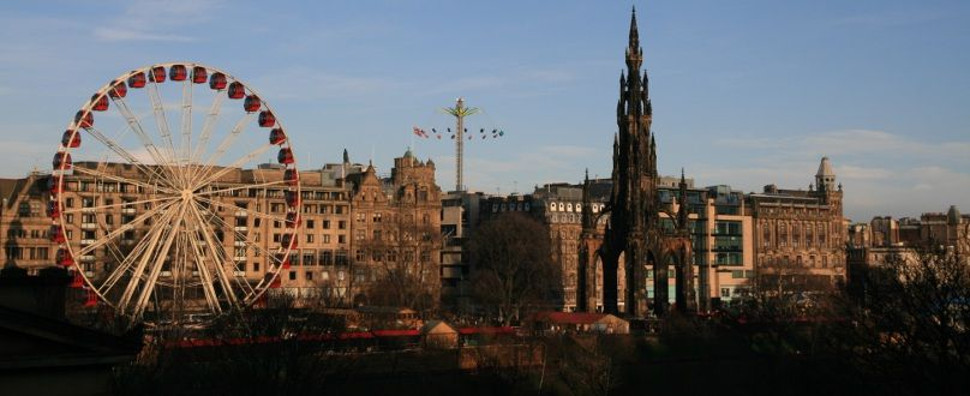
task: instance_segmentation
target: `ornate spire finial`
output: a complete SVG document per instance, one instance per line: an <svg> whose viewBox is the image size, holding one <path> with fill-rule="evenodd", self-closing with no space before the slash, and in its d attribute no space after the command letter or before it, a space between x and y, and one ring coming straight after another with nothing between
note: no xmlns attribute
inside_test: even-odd
<svg viewBox="0 0 970 396"><path fill-rule="evenodd" d="M637 25L636 14L635 6L633 6L631 16L631 24L629 34L629 48L636 50L639 46L639 42Z"/></svg>

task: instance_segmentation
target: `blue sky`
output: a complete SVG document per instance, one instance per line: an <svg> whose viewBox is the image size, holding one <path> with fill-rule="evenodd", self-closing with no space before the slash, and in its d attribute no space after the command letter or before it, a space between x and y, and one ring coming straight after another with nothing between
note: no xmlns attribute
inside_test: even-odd
<svg viewBox="0 0 970 396"><path fill-rule="evenodd" d="M468 119L469 129L505 129L504 138L467 143L465 179L470 189L491 192L530 191L535 184L580 180L586 167L592 175L609 176L619 78L628 27L630 2L556 1L346 1L260 2L195 0L187 1L57 1L3 2L0 6L0 94L0 177L20 177L34 167L46 169L64 126L94 90L126 70L150 64L184 59L224 68L259 90L288 128L301 162L307 166L338 161L345 147L356 162L373 161L383 173L410 144L419 156L436 160L439 184L446 190L454 187L454 151L451 141L412 140L411 126L444 128L452 122L436 110L460 96L486 113ZM785 188L808 188L822 156L828 155L845 190L846 215L859 222L875 215L913 216L925 211L944 211L953 203L970 213L970 3L963 1L842 1L636 1L646 68L650 73L660 173L676 174L682 166L701 185L726 184L745 191L757 191L770 182Z"/></svg>

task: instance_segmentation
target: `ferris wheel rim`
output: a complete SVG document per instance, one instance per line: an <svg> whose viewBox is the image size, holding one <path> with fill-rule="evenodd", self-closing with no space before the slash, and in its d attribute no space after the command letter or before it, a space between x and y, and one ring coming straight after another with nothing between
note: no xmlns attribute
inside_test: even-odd
<svg viewBox="0 0 970 396"><path fill-rule="evenodd" d="M129 79L140 74L143 76L147 73L151 73L161 66L166 73L171 70L173 66L179 65L194 71L197 66L205 69L209 76L213 76L219 72L224 76L226 83L231 82L237 82L241 84L244 90L248 93L247 97L252 96L256 97L263 111L269 112L273 117L275 127L283 131L286 130L281 120L275 117L276 113L270 103L263 98L258 91L232 74L218 68L196 62L167 62L165 63L159 63L143 66L124 73L113 79L96 91L92 98L83 104L77 114L74 120L69 122L66 130L70 133L70 137L65 132L65 138L72 142L77 136L79 139L82 129L88 132L89 138L92 133L93 125L85 125L86 119L93 116L95 109L95 105L106 98L123 103L124 94L119 98L112 97L110 94L118 88L120 84L128 84ZM298 227L285 227L283 233L289 237L289 242L284 249L281 245L273 253L267 249L260 247L246 239L243 240L247 248L258 248L262 250L261 256L265 256L267 260L267 265L264 271L259 271L269 276L263 276L255 285L245 280L241 282L250 286L249 292L243 293L237 304L233 304L230 308L237 308L254 303L262 296L266 294L273 284L278 284L281 275L286 266L286 262L293 252L298 250L295 248L299 233ZM59 229L62 235L66 235L68 231L68 225L66 219L66 214L73 213L85 213L84 208L76 211L72 208L71 210L66 210L64 201L65 197L65 176L68 171L75 171L79 169L86 169L80 173L88 171L94 173L98 171L91 169L87 169L83 167L71 167L70 153L76 148L65 142L58 146L57 154L55 154L55 165L52 174L52 178L56 178L56 188L62 193L58 193L56 197L51 196L51 202L56 206L57 210L65 213L58 218L53 220L52 231L55 227ZM76 253L82 253L95 250L85 248L78 244L77 249L71 238L67 238L64 242L58 244L58 254L62 248L67 252L71 261L69 268L73 269L76 274L80 276L88 292L96 294L98 299L114 309L119 310L119 306L121 302L128 303L131 301L114 301L107 296L107 291L115 285L111 284L107 289L100 288L107 284L96 285L93 279L82 269L80 260L85 255ZM293 150L292 142L289 136L284 134L283 141L264 145L270 149L275 146L288 149L291 154L286 169L292 168L297 175L295 184L285 181L266 183L261 183L265 185L277 184L286 188L286 191L293 191L293 194L297 197L296 202L291 208L299 219L301 211L301 188L299 180L299 172L296 159L292 154ZM189 188L184 188L181 192L176 189L169 189L163 186L161 190L171 195L166 198L157 201L176 201L180 198L174 195L179 194L184 194L186 190L191 192L187 194L192 195L191 191L197 190L201 189L207 185L215 181L216 177L206 177L205 181L194 184L184 184ZM182 203L178 210L183 215L189 210L197 220L193 220L197 228L201 230L208 224L202 212L207 210L203 208L202 210L196 205L192 205L186 204L189 200L182 195ZM223 252L227 257L215 257L222 262L212 266L217 269L221 268L223 273L221 274L220 285L225 288L230 287L239 282L233 273L229 279L225 276L225 266L236 264L223 248ZM166 202L172 205L162 208L153 207L130 223L135 224L139 223L142 217L153 217L158 214L168 216L172 214L173 206L180 206L170 202ZM203 171L205 167L213 168L217 167L214 160L211 164L191 163L192 156L187 156L186 168L202 167L191 171L194 172L191 176L199 176ZM150 281L154 283L157 282L157 274L163 263L163 259L156 259L156 262L151 269L154 273ZM124 272L130 271L130 268L124 267L124 259L121 264L109 274L109 280L115 273L119 273L118 278L124 275ZM115 181L130 183L134 185L139 185L140 180L126 179L120 176L115 175ZM172 239L177 237L178 232L172 231L165 236L169 239L168 245L173 244ZM215 98L218 98L225 95L225 89L219 89L209 88L215 91ZM144 306L135 308L132 316L141 316L144 312ZM163 170L171 166L171 163L157 163L148 167L161 167ZM148 290L151 292L143 292L139 298L144 299L147 294L154 293L154 289L158 284L154 284ZM253 151L242 157L237 162L244 159L255 160L253 154L257 151ZM188 80L182 81L185 86L191 87L200 83ZM237 296L229 290L225 291L228 300L232 300ZM127 227L126 223L114 231L123 230L128 230L136 228L136 226ZM197 260L197 272L202 272L206 265L198 265L203 260ZM165 82L163 81L149 81L157 91L157 85ZM208 191L199 195L215 195L219 193L218 189L217 191ZM110 234L102 237L110 242L110 239L117 238L120 234L113 232L111 233L116 234L113 238L109 238ZM194 128L188 131L182 130L183 134L188 133L195 134ZM185 183L189 183L187 175L182 175ZM209 283L209 287L212 287L211 283L201 279L198 283ZM166 255L170 253L167 247L161 255ZM211 173L204 176L218 175L222 170L218 172ZM199 197L209 202L217 202L208 198ZM209 212L213 219L223 220ZM232 165L221 168L226 169L231 169L236 168ZM214 244L210 239L207 243L213 248ZM56 162L58 158L62 159L59 167ZM250 117L252 112L243 117L244 120ZM233 230L228 224L223 224L227 229ZM99 138L94 140L99 140L102 144L109 145ZM137 249L143 241L139 241L136 247ZM190 147L181 147L185 150L190 150ZM129 128L135 128L130 123L129 118ZM281 221L287 220L284 218L276 218ZM185 91L183 91L183 102L185 99ZM126 313L122 305L122 314ZM195 246L195 243L187 243L190 245ZM219 306L219 301L216 301L216 306ZM238 281L233 283L230 279ZM147 263L142 263L142 268ZM149 118L152 116L146 116L143 118ZM191 200L193 204L198 202ZM180 219L176 221L184 221L184 219ZM134 165L130 160L128 163ZM157 183L154 187L158 189ZM155 175L160 176L156 171ZM169 224L169 227L176 227ZM153 237L158 238L159 234ZM157 112L154 117L158 117ZM128 255L134 255L132 252ZM139 280L142 280L139 274ZM216 99L214 99L214 107ZM103 244L107 245L107 241ZM220 249L213 249L217 251Z"/></svg>

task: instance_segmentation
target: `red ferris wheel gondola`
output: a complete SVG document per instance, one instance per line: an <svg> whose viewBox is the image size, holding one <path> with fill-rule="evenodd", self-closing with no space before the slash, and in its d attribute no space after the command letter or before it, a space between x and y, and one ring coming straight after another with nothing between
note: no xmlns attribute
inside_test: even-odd
<svg viewBox="0 0 970 396"><path fill-rule="evenodd" d="M222 90L226 89L227 84L227 80L226 75L220 72L216 72L211 75L209 82L210 89L217 90Z"/></svg>
<svg viewBox="0 0 970 396"><path fill-rule="evenodd" d="M62 187L61 180L61 176L52 176L48 178L47 184L48 190L51 194L51 195L55 195L65 190L66 190L66 185Z"/></svg>
<svg viewBox="0 0 970 396"><path fill-rule="evenodd" d="M299 210L300 202L300 196L296 192L292 191L286 191L284 195L287 205L295 210Z"/></svg>
<svg viewBox="0 0 970 396"><path fill-rule="evenodd" d="M270 144L277 145L281 145L286 142L286 136L282 128L274 128L270 134L269 140Z"/></svg>
<svg viewBox="0 0 970 396"><path fill-rule="evenodd" d="M124 82L116 82L113 86L109 91L109 96L112 98L124 98L127 93L127 87Z"/></svg>
<svg viewBox="0 0 970 396"><path fill-rule="evenodd" d="M294 169L286 169L284 173L284 180L287 185L297 185L299 182L299 175L298 170Z"/></svg>
<svg viewBox="0 0 970 396"><path fill-rule="evenodd" d="M192 72L192 79L193 83L198 84L202 84L208 82L208 76L207 69L203 67L199 66L194 66Z"/></svg>
<svg viewBox="0 0 970 396"><path fill-rule="evenodd" d="M241 99L245 96L245 92L244 85L237 81L230 83L228 89L228 97L231 99Z"/></svg>
<svg viewBox="0 0 970 396"><path fill-rule="evenodd" d="M261 111L258 119L258 123L260 127L266 127L270 128L275 127L276 119L272 112L268 111Z"/></svg>
<svg viewBox="0 0 970 396"><path fill-rule="evenodd" d="M170 67L169 72L169 78L173 81L185 81L188 76L188 71L185 65L178 64Z"/></svg>
<svg viewBox="0 0 970 396"><path fill-rule="evenodd" d="M67 130L63 133L61 142L63 146L70 148L75 148L80 147L81 143L81 137L80 133L77 133L73 130Z"/></svg>
<svg viewBox="0 0 970 396"><path fill-rule="evenodd" d="M160 83L165 82L166 76L166 69L162 66L157 66L152 68L149 77L151 82Z"/></svg>
<svg viewBox="0 0 970 396"><path fill-rule="evenodd" d="M63 230L60 226L56 225L52 225L49 231L49 237L52 242L60 244L65 242L66 240Z"/></svg>
<svg viewBox="0 0 970 396"><path fill-rule="evenodd" d="M53 168L56 170L69 170L72 166L72 162L70 153L63 152L56 153L52 162Z"/></svg>
<svg viewBox="0 0 970 396"><path fill-rule="evenodd" d="M84 112L83 110L77 112L75 118L75 122L79 128L88 128L92 127L94 123L93 116L92 112Z"/></svg>
<svg viewBox="0 0 970 396"><path fill-rule="evenodd" d="M297 239L294 234L284 234L281 239L281 247L284 249L296 249L298 244ZM285 260L284 262L289 261Z"/></svg>
<svg viewBox="0 0 970 396"><path fill-rule="evenodd" d="M49 201L48 203L46 212L49 218L53 220L59 219L61 211L60 212L60 207L57 201Z"/></svg>
<svg viewBox="0 0 970 396"><path fill-rule="evenodd" d="M88 290L86 294L86 298L83 304L83 307L88 308L92 308L97 306L98 302L98 296L94 291L90 290Z"/></svg>
<svg viewBox="0 0 970 396"><path fill-rule="evenodd" d="M83 278L80 273L81 272L75 271L74 270L74 275L70 284L69 283L69 287L77 289L83 288L84 286L84 282Z"/></svg>
<svg viewBox="0 0 970 396"><path fill-rule="evenodd" d="M100 96L96 94L91 98L92 106L92 111L105 111L109 108L108 97L106 96Z"/></svg>
<svg viewBox="0 0 970 396"><path fill-rule="evenodd" d="M287 147L281 148L278 154L278 162L285 165L294 163L294 157L291 149Z"/></svg>
<svg viewBox="0 0 970 396"><path fill-rule="evenodd" d="M146 78L144 72L138 72L128 77L128 86L131 88L141 88L145 87L146 83Z"/></svg>
<svg viewBox="0 0 970 396"><path fill-rule="evenodd" d="M74 261L70 251L64 248L57 250L56 261L59 266L65 267L69 267L74 265Z"/></svg>
<svg viewBox="0 0 970 396"><path fill-rule="evenodd" d="M246 97L244 104L244 110L248 113L253 113L259 110L261 106L260 99L254 95L250 95Z"/></svg>

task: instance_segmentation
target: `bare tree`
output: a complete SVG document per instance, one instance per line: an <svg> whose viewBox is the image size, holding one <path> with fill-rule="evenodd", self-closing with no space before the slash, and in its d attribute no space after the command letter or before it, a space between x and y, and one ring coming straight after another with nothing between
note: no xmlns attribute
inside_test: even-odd
<svg viewBox="0 0 970 396"><path fill-rule="evenodd" d="M360 242L360 259L355 265L365 265L373 274L373 281L362 287L365 301L358 302L373 305L408 307L422 312L432 310L436 307L439 282L437 275L438 268L436 256L442 245L440 232L429 224L419 223L415 216L396 216L385 221L378 233Z"/></svg>
<svg viewBox="0 0 970 396"><path fill-rule="evenodd" d="M844 300L827 338L860 373L892 392L935 393L940 394L965 392L970 385L970 275L968 258L936 248L903 250L857 275L857 281L862 283L861 294Z"/></svg>
<svg viewBox="0 0 970 396"><path fill-rule="evenodd" d="M519 213L506 213L479 226L468 242L468 252L472 269L472 292L480 307L507 325L520 319L526 309L547 308L557 303L562 291L561 269L551 259L549 233L541 223Z"/></svg>

